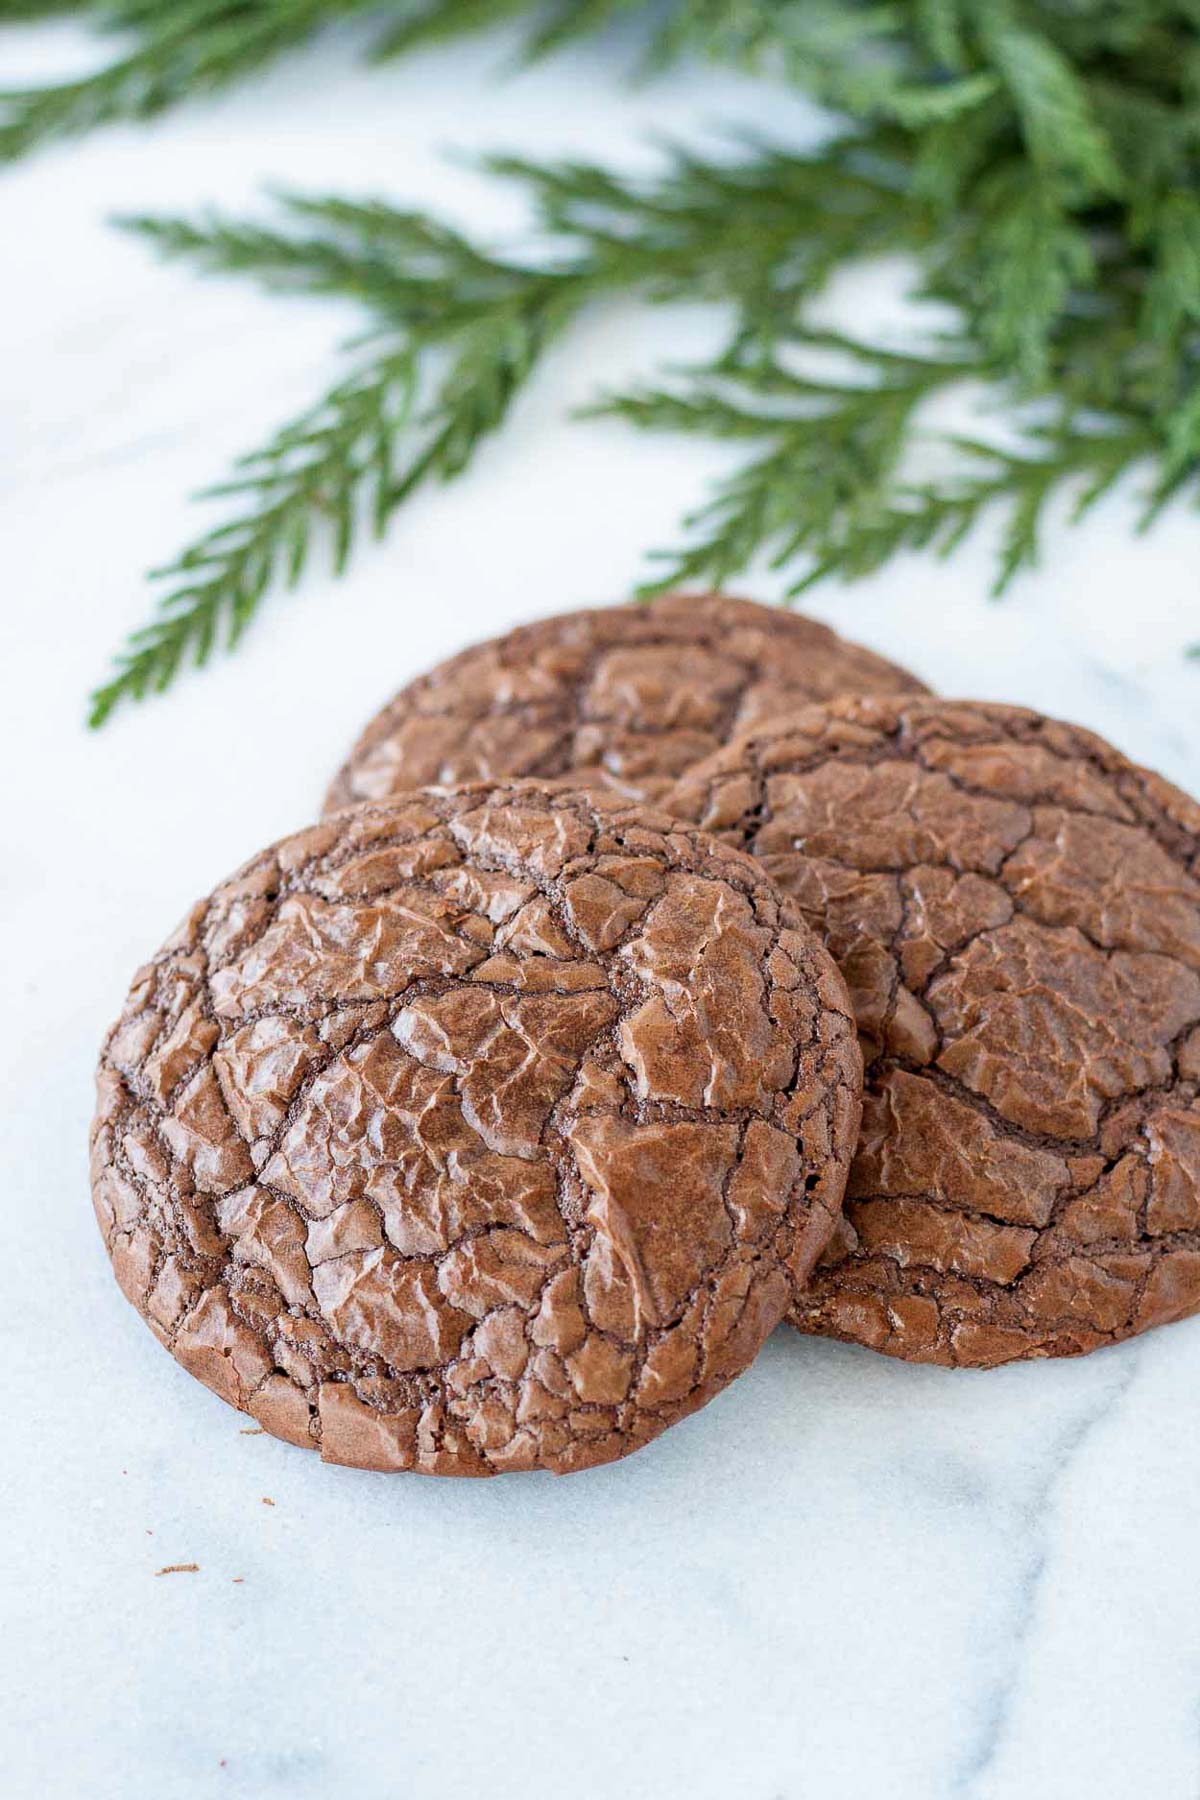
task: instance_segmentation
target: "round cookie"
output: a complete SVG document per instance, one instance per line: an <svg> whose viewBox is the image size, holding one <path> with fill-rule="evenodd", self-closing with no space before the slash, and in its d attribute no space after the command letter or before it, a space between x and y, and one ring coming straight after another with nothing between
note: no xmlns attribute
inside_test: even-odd
<svg viewBox="0 0 1200 1800"><path fill-rule="evenodd" d="M1200 806L1090 733L1016 708L979 703L846 699L765 725L691 773L665 804L753 853L826 937L852 992L867 1065L862 1138L848 1182L844 1224L791 1316L802 1329L850 1340L912 1360L974 1366L1087 1351L1200 1309Z"/></svg>
<svg viewBox="0 0 1200 1800"><path fill-rule="evenodd" d="M518 776L604 785L631 799L656 799L681 772L741 731L796 701L821 700L845 692L927 691L916 678L860 646L844 641L822 624L785 610L722 596L673 595L652 602L570 613L535 622L456 656L402 689L365 730L328 792L324 813L361 801L388 799L407 788Z"/></svg>
<svg viewBox="0 0 1200 1800"><path fill-rule="evenodd" d="M860 1118L861 1062L846 990L829 955L752 860L662 816L605 797L512 784L413 794L393 805L356 808L263 852L197 908L140 973L102 1052L92 1150L95 1208L119 1284L155 1333L189 1371L274 1434L356 1467L475 1475L538 1467L566 1473L634 1450L711 1398L750 1362L816 1261L835 1224Z"/></svg>

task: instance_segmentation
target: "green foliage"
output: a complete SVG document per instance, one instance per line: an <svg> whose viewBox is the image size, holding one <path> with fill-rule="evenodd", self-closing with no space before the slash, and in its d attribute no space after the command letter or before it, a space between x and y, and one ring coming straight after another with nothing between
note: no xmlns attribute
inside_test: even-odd
<svg viewBox="0 0 1200 1800"><path fill-rule="evenodd" d="M787 568L794 593L825 577L863 575L902 551L946 552L986 514L999 519L998 588L1035 559L1049 513L1077 515L1138 464L1146 471L1146 522L1200 476L1200 0L452 0L91 0L72 9L115 30L113 56L93 77L0 97L0 159L110 119L141 116L248 73L337 20L358 16L364 50L380 56L499 24L514 26L531 56L629 21L650 65L700 53L797 85L837 112L833 137L810 155L743 143L722 159L673 154L655 180L629 180L599 166L496 160L492 172L527 189L546 250L534 261L469 242L425 217L379 202L287 200L283 226L140 221L162 251L278 286L356 297L374 330L347 380L241 467L222 498L235 512L163 574L159 611L96 699L96 714L171 680L182 661L241 631L273 584L291 579L312 531L331 519L336 564L346 560L361 516L381 525L423 482L450 479L501 421L544 346L585 305L613 296L718 301L733 318L725 350L709 367L651 376L645 387L602 403L633 427L703 433L742 446L742 463L685 525L681 546L657 558L655 582L726 579L760 556ZM873 345L815 339L809 304L834 274L859 260L898 250L912 260L916 293L951 306L954 338L898 357ZM1004 423L1003 444L950 438L933 426L927 402L961 382L982 383ZM50 0L0 0L0 18L65 10Z"/></svg>
<svg viewBox="0 0 1200 1800"><path fill-rule="evenodd" d="M1047 180L1062 180L1087 196L1117 191L1120 181L1111 145L1096 117L1083 80L1055 45L1040 32L1007 21L1005 7L980 7L982 46L1013 106L1020 133L1034 171Z"/></svg>
<svg viewBox="0 0 1200 1800"><path fill-rule="evenodd" d="M170 684L189 655L196 665L205 664L223 627L228 648L235 647L272 580L295 586L306 564L313 516L324 515L334 526L334 569L344 570L364 494L370 499L377 530L386 520L393 469L394 441L411 407L414 371L402 353L381 358L332 390L317 407L279 432L265 447L242 458L234 478L207 491L209 496L242 501L242 509L230 520L211 530L150 579L167 586L154 619L136 633L118 657L112 677L91 695L89 722L98 727L123 698L139 699Z"/></svg>
<svg viewBox="0 0 1200 1800"><path fill-rule="evenodd" d="M916 484L906 473L906 463L923 436L919 410L938 392L988 375L992 368L965 341L920 354L891 352L827 334L811 334L786 348L834 348L859 367L855 381L814 380L775 360L743 372L727 366L697 373L683 391L655 390L615 397L600 408L642 427L695 432L764 446L718 487L709 501L685 521L689 539L681 550L654 554L657 574L641 590L648 595L691 581L718 585L761 556L775 569L800 566L786 593L792 599L832 575L847 581L868 575L904 549L948 555L989 509L1003 515L993 593L1001 594L1020 570L1036 563L1047 507L1061 493L1069 495L1078 521L1117 480L1151 453L1154 443L1136 420L1111 417L1098 427L1078 420L1027 426L1024 450L1012 451L968 437L933 438L938 449L953 451L949 472Z"/></svg>
<svg viewBox="0 0 1200 1800"><path fill-rule="evenodd" d="M219 87L241 77L307 38L332 17L361 10L366 0L160 0L103 0L97 4L72 9L92 16L100 26L121 31L122 52L95 73L67 82L30 89L0 92L0 162L20 156L39 143L60 136L84 132L115 120L146 118L207 89Z"/></svg>
<svg viewBox="0 0 1200 1800"><path fill-rule="evenodd" d="M691 536L682 550L655 556L659 569L647 592L696 581L718 585L764 554L777 569L804 559L803 569L788 591L793 597L834 568L861 573L874 564L865 551L888 516L900 520L895 483L916 409L935 392L978 372L970 355L890 353L829 334L806 333L778 341L770 354L744 366L733 356L708 369L685 372L674 387L619 395L598 408L640 427L692 432L761 447L685 523ZM805 350L831 353L854 366L851 378L838 379L801 372L794 363Z"/></svg>
<svg viewBox="0 0 1200 1800"><path fill-rule="evenodd" d="M528 55L542 55L631 18L639 25L648 64L661 65L683 54L699 54L789 79L830 105L872 124L889 119L917 132L966 118L994 101L1038 171L1091 195L1118 191L1124 166L1116 154L1105 109L1154 97L1162 86L1196 88L1198 11L1188 0L1070 0L1040 7L1011 0L472 0L74 0L0 0L0 17L68 10L117 35L113 58L90 78L4 95L0 155L16 156L47 137L90 129L111 119L145 117L199 90L246 78L278 55L350 15L363 17L365 52L379 58L508 23L520 27Z"/></svg>
<svg viewBox="0 0 1200 1800"><path fill-rule="evenodd" d="M935 263L945 295L970 309L980 341L1002 366L1010 368L1022 383L1033 389L1045 376L1050 362L1055 331L1073 297L1093 283L1097 271L1091 235L1084 224L1067 210L1049 183L1029 183L1027 169L1015 162L988 175L978 186L979 209L945 221L942 251Z"/></svg>
<svg viewBox="0 0 1200 1800"><path fill-rule="evenodd" d="M296 200L289 210L318 230L312 234L144 220L126 221L168 253L196 255L210 267L253 274L273 283L368 299L378 311L379 328L360 350L356 370L262 448L241 458L232 476L200 497L236 503L233 517L208 531L150 579L160 593L155 616L119 653L112 676L91 695L90 724L101 725L119 702L166 689L188 658L202 666L222 634L227 648L235 647L273 583L294 588L305 568L315 526L331 538L332 569L341 574L364 524L380 536L394 510L426 483L448 481L461 472L484 437L496 430L548 340L566 323L585 294L586 284L556 272L530 273L479 254L458 235L422 219L370 205Z"/></svg>
<svg viewBox="0 0 1200 1800"><path fill-rule="evenodd" d="M77 0L0 0L0 24L8 22L27 22L79 10Z"/></svg>

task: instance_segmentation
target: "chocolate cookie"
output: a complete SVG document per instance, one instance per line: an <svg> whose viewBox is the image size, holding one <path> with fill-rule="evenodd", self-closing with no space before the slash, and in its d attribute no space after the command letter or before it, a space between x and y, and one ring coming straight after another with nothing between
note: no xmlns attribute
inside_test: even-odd
<svg viewBox="0 0 1200 1800"><path fill-rule="evenodd" d="M666 818L604 798L515 784L411 795L395 805L357 808L265 851L199 906L137 978L102 1054L93 1145L94 1204L119 1283L153 1331L189 1371L276 1435L349 1465L450 1474L589 1467L635 1449L712 1397L748 1364L810 1271L835 1224L860 1117L861 1062L846 990L829 956L752 860Z"/></svg>
<svg viewBox="0 0 1200 1800"><path fill-rule="evenodd" d="M911 1360L985 1366L1019 1358L1080 1353L1200 1309L1200 806L1086 731L1001 705L844 699L764 726L687 776L666 804L751 851L824 933L852 991L867 1063L862 1140L848 1181L845 1225L792 1316L801 1329L850 1339Z"/></svg>
<svg viewBox="0 0 1200 1800"><path fill-rule="evenodd" d="M674 595L654 602L572 613L540 621L464 652L405 687L368 726L329 791L324 812L363 800L382 800L410 787L516 776L598 783L633 799L654 799L683 771L737 733L793 703L851 692L927 691L914 677L809 618L729 597Z"/></svg>

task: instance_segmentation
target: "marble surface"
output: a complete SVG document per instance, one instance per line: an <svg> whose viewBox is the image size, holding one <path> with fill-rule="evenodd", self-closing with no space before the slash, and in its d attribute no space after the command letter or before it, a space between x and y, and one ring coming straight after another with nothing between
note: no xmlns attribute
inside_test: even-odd
<svg viewBox="0 0 1200 1800"><path fill-rule="evenodd" d="M171 1363L115 1291L90 1214L84 1168L93 1053L132 970L197 895L263 842L311 817L328 774L369 708L437 656L523 617L620 596L724 461L721 450L566 421L570 405L663 356L699 353L721 328L710 312L598 313L562 344L468 480L422 500L338 587L317 569L297 596L274 603L239 655L91 737L80 728L83 695L146 604L139 577L195 524L184 497L316 389L354 313L162 269L105 223L113 211L213 202L246 209L270 182L401 194L481 228L516 229L521 212L442 150L504 145L645 159L652 130L699 139L719 121L750 122L801 140L820 123L796 101L701 71L627 93L620 44L498 83L510 45L483 43L367 74L350 33L328 40L232 96L0 172L4 347L0 365L0 707L4 792L0 1173L5 1397L0 1658L0 1784L12 1800L202 1800L355 1795L357 1800L501 1800L567 1794L586 1800L1194 1800L1200 1792L1200 1434L1195 1426L1200 1320L1079 1362L969 1374L914 1368L780 1331L750 1373L708 1410L627 1463L579 1477L458 1484L350 1473L258 1436ZM907 560L858 588L816 595L812 610L915 667L942 690L1024 700L1100 728L1131 753L1200 789L1200 666L1181 653L1199 635L1195 518L1180 511L1138 541L1129 491L1115 494L1082 532L1055 532L1048 571L990 603L986 533L945 566ZM69 28L0 31L2 80L85 64L94 50ZM895 327L899 272L885 269L837 290L833 316ZM778 582L758 573L745 587L769 599Z"/></svg>

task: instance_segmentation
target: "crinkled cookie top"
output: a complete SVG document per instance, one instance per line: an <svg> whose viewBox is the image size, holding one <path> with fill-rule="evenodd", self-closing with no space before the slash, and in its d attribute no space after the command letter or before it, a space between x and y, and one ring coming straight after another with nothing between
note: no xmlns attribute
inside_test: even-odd
<svg viewBox="0 0 1200 1800"><path fill-rule="evenodd" d="M418 785L523 776L603 785L631 799L656 799L680 773L736 734L789 704L854 692L925 691L915 677L809 618L730 597L674 595L650 603L581 611L543 620L467 650L404 688L367 727L329 791L325 812L362 800L381 800Z"/></svg>
<svg viewBox="0 0 1200 1800"><path fill-rule="evenodd" d="M917 1360L974 1365L1087 1350L1200 1309L1200 806L1089 733L1018 709L989 704L867 699L810 708L756 730L685 778L664 804L752 852L827 939L851 990L867 1062L862 1141L848 1183L845 1223L792 1316L799 1326Z"/></svg>
<svg viewBox="0 0 1200 1800"><path fill-rule="evenodd" d="M859 1124L861 1063L845 988L829 956L751 860L659 815L593 797L518 784L422 794L349 812L265 851L199 906L136 980L102 1054L93 1141L94 1203L119 1283L149 1326L188 1370L277 1435L350 1465L451 1474L588 1467L635 1449L715 1394L752 1359L830 1238Z"/></svg>

